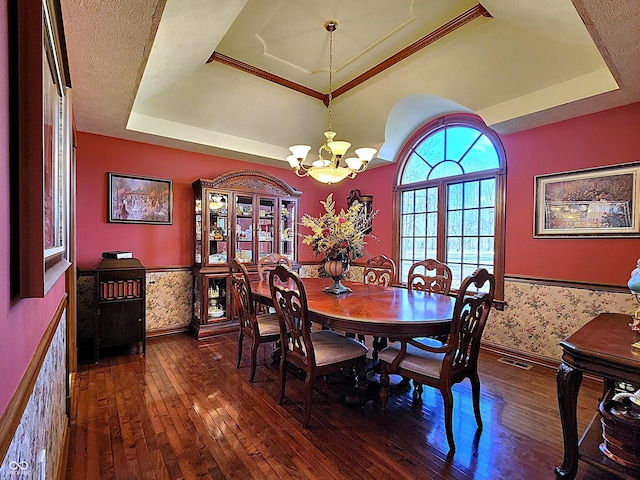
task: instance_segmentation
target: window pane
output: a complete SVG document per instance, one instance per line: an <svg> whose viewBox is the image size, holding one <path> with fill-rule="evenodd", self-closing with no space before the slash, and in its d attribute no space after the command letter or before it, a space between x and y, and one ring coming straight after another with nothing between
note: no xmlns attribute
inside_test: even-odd
<svg viewBox="0 0 640 480"><path fill-rule="evenodd" d="M458 184L449 185L448 190L448 194L447 201L449 210L460 209L462 208L462 184L458 183Z"/></svg>
<svg viewBox="0 0 640 480"><path fill-rule="evenodd" d="M495 231L495 214L493 208L489 208L480 210L480 235L493 235Z"/></svg>
<svg viewBox="0 0 640 480"><path fill-rule="evenodd" d="M429 175L429 179L433 179L444 178L452 176L460 175L464 173L459 164L454 162L449 161L445 161L435 166L431 171Z"/></svg>
<svg viewBox="0 0 640 480"><path fill-rule="evenodd" d="M450 268L452 272L452 287L458 288L462 280L462 276L461 273L462 269L462 265L458 264L447 263Z"/></svg>
<svg viewBox="0 0 640 480"><path fill-rule="evenodd" d="M481 237L479 244L480 249L479 256L480 256L479 261L480 264L489 265L493 265L494 261L494 237ZM492 269L489 270L492 271Z"/></svg>
<svg viewBox="0 0 640 480"><path fill-rule="evenodd" d="M446 263L450 264L453 263L461 263L462 256L461 247L461 237L449 237L447 240L447 254Z"/></svg>
<svg viewBox="0 0 640 480"><path fill-rule="evenodd" d="M464 208L477 208L479 205L479 182L466 182L464 185Z"/></svg>
<svg viewBox="0 0 640 480"><path fill-rule="evenodd" d="M482 133L473 128L462 126L454 126L456 127L451 127L446 130L446 158L453 160L460 160L462 157L481 134Z"/></svg>
<svg viewBox="0 0 640 480"><path fill-rule="evenodd" d="M426 236L426 214L415 214L414 219L414 236Z"/></svg>
<svg viewBox="0 0 640 480"><path fill-rule="evenodd" d="M437 233L437 214L435 213L431 213L427 214L427 233L430 235L436 235Z"/></svg>
<svg viewBox="0 0 640 480"><path fill-rule="evenodd" d="M464 236L478 236L478 209L470 209L464 211Z"/></svg>
<svg viewBox="0 0 640 480"><path fill-rule="evenodd" d="M407 191L402 193L402 214L410 213L414 213L414 191Z"/></svg>
<svg viewBox="0 0 640 480"><path fill-rule="evenodd" d="M416 152L430 164L433 166L445 159L444 150L444 141L445 137L444 130L440 130L429 136L416 148Z"/></svg>
<svg viewBox="0 0 640 480"><path fill-rule="evenodd" d="M486 170L494 169L499 167L499 159L495 147L485 135L482 135L481 137L468 154L462 159L460 163L465 173L471 173Z"/></svg>
<svg viewBox="0 0 640 480"><path fill-rule="evenodd" d="M426 201L426 191L425 189L415 190L415 212L426 212L427 208Z"/></svg>
<svg viewBox="0 0 640 480"><path fill-rule="evenodd" d="M420 259L425 259L426 257L426 250L425 239L423 238L417 238L415 241L415 247L414 252L415 258Z"/></svg>
<svg viewBox="0 0 640 480"><path fill-rule="evenodd" d="M437 238L433 237L429 237L428 239L427 237L427 247L426 254L425 258L433 258L433 259L437 258Z"/></svg>
<svg viewBox="0 0 640 480"><path fill-rule="evenodd" d="M496 182L494 177L490 179L482 180L480 183L481 194L480 203L481 207L495 206L495 196Z"/></svg>
<svg viewBox="0 0 640 480"><path fill-rule="evenodd" d="M427 189L427 211L432 212L436 212L438 205L438 191L436 187L432 187Z"/></svg>
<svg viewBox="0 0 640 480"><path fill-rule="evenodd" d="M479 260L478 257L478 244L479 242L477 237L469 237L464 240L463 258L463 262L477 265Z"/></svg>
<svg viewBox="0 0 640 480"><path fill-rule="evenodd" d="M447 230L449 236L458 236L462 235L462 211L449 211L448 214Z"/></svg>
<svg viewBox="0 0 640 480"><path fill-rule="evenodd" d="M431 167L424 162L424 160L414 153L410 158L406 165L402 179L402 184L408 184L426 180Z"/></svg>
<svg viewBox="0 0 640 480"><path fill-rule="evenodd" d="M404 238L402 244L402 248L401 257L404 259L413 259L413 239L411 238Z"/></svg>
<svg viewBox="0 0 640 480"><path fill-rule="evenodd" d="M404 237L413 236L413 216L407 215L403 215L402 218L402 236Z"/></svg>

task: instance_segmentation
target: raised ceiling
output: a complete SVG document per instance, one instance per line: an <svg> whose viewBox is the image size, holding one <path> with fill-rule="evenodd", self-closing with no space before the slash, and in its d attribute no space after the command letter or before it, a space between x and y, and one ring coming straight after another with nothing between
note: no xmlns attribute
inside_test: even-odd
<svg viewBox="0 0 640 480"><path fill-rule="evenodd" d="M324 95L328 89L328 34L323 26L326 20L336 19L340 26L334 34L334 91L471 9L485 8L489 15L476 17L429 45L334 98L332 125L339 139L349 140L354 146L382 146L399 140L388 138L394 130L387 122L392 110L396 118L429 117L429 100L439 97L481 116L492 127L505 134L640 100L640 10L636 0L540 0L536 1L484 0L481 6L471 0L217 0L136 0L85 1L61 0L73 91L74 109L77 130L284 167L289 144L304 143L319 147L327 126L327 109L321 100L290 86L294 84ZM285 86L209 58L215 53L285 80ZM392 150L383 148L376 165L394 161Z"/></svg>

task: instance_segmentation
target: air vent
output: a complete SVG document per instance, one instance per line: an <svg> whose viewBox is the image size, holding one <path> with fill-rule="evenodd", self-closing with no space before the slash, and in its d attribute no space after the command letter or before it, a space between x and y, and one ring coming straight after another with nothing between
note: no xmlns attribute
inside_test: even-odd
<svg viewBox="0 0 640 480"><path fill-rule="evenodd" d="M532 366L524 362L505 357L502 357L498 359L499 362L514 366L525 370L529 370L533 367Z"/></svg>

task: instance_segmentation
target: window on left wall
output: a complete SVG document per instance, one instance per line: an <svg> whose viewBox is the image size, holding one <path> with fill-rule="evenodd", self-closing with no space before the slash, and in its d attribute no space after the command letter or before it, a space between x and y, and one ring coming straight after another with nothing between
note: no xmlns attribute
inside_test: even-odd
<svg viewBox="0 0 640 480"><path fill-rule="evenodd" d="M70 84L59 0L25 0L20 2L11 2L10 24L15 26L10 34L10 89L16 94L10 105L12 133L11 137L11 275L12 295L22 298L43 297L69 267L69 216L72 145L72 133ZM42 75L33 75L34 70Z"/></svg>

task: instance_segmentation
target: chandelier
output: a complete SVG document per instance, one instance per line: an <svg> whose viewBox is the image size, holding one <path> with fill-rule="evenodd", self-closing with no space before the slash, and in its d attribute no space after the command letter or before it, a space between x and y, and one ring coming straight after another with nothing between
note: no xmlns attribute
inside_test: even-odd
<svg viewBox="0 0 640 480"><path fill-rule="evenodd" d="M328 184L337 183L348 177L353 179L359 173L363 173L378 150L371 148L360 148L355 150L357 157L343 158L351 144L345 141L334 140L336 134L332 129L332 99L333 55L333 32L339 27L336 20L327 20L323 26L329 33L329 78L328 109L328 131L324 132L325 142L319 149L318 154L319 158L309 166L304 166L303 163L312 147L307 145L294 145L288 148L292 154L285 158L299 177L309 176L322 183Z"/></svg>

